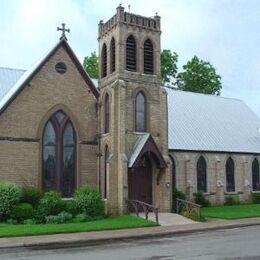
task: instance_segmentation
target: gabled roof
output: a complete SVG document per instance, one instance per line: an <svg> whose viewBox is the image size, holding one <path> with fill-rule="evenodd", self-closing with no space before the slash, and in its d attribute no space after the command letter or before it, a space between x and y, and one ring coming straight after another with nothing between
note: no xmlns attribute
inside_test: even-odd
<svg viewBox="0 0 260 260"><path fill-rule="evenodd" d="M134 168L138 166L138 163L141 158L145 153L149 153L152 154L155 159L158 168L164 168L168 167L163 157L154 140L151 135L152 134L146 133L142 133L138 138L135 144L131 155L129 160L128 167L130 168Z"/></svg>
<svg viewBox="0 0 260 260"><path fill-rule="evenodd" d="M179 150L233 152L248 153L260 153L260 120L243 101L237 99L225 98L217 96L187 92L166 88L168 95L168 127L169 149Z"/></svg>
<svg viewBox="0 0 260 260"><path fill-rule="evenodd" d="M32 79L43 66L56 51L62 46L67 52L74 64L85 81L96 98L98 98L99 94L99 93L88 75L85 71L84 69L71 48L65 39L61 39L49 52L40 59L29 69L25 72L21 73L20 77L13 77L9 84L5 84L7 90L8 86L9 87L8 91L4 94L3 94L1 99L0 97L0 112L2 112L8 105ZM15 84L11 85L11 83L12 82ZM17 80L15 83L15 79Z"/></svg>

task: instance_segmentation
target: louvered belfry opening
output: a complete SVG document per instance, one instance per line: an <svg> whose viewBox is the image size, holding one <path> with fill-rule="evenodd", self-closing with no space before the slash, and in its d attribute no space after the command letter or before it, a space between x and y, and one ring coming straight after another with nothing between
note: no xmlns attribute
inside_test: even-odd
<svg viewBox="0 0 260 260"><path fill-rule="evenodd" d="M147 74L152 74L154 73L154 69L153 54L153 47L152 43L148 38L144 43L144 73Z"/></svg>
<svg viewBox="0 0 260 260"><path fill-rule="evenodd" d="M107 76L107 48L106 44L104 44L102 49L101 56L101 76L102 78Z"/></svg>
<svg viewBox="0 0 260 260"><path fill-rule="evenodd" d="M110 59L110 70L112 74L115 70L115 40L113 37L110 44L110 56L111 54Z"/></svg>
<svg viewBox="0 0 260 260"><path fill-rule="evenodd" d="M136 61L136 42L133 36L132 35L127 38L126 47L126 70L131 71L135 71L137 70Z"/></svg>

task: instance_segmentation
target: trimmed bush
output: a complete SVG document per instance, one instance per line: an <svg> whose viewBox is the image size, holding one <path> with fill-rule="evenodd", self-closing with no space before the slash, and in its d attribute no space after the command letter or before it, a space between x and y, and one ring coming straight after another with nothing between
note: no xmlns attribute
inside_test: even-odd
<svg viewBox="0 0 260 260"><path fill-rule="evenodd" d="M198 210L196 208L192 208L192 209L188 211L188 209L186 212L186 209L183 213L183 217L184 216L191 219L195 221L200 221L199 215L198 214Z"/></svg>
<svg viewBox="0 0 260 260"><path fill-rule="evenodd" d="M36 224L45 223L46 219L45 220L46 214L46 210L43 208L39 207L35 209L34 208L32 215L32 217Z"/></svg>
<svg viewBox="0 0 260 260"><path fill-rule="evenodd" d="M39 203L39 208L40 208L45 212L45 216L54 215L56 215L64 210L64 202L62 201L61 194L55 191L52 191L44 193L44 195L41 199Z"/></svg>
<svg viewBox="0 0 260 260"><path fill-rule="evenodd" d="M79 212L79 211L76 204L74 200L73 199L71 200L65 200L64 203L65 208L64 210L69 213L70 213L74 216L75 216L80 213Z"/></svg>
<svg viewBox="0 0 260 260"><path fill-rule="evenodd" d="M23 224L27 225L31 225L37 223L32 219L27 219L23 221Z"/></svg>
<svg viewBox="0 0 260 260"><path fill-rule="evenodd" d="M11 217L12 219L16 219L19 223L23 222L25 219L29 219L32 215L33 209L32 205L28 203L18 203L14 208L11 213Z"/></svg>
<svg viewBox="0 0 260 260"><path fill-rule="evenodd" d="M43 195L37 188L30 186L29 187L25 187L22 189L22 193L21 202L23 202L31 204L34 208L38 206L39 202Z"/></svg>
<svg viewBox="0 0 260 260"><path fill-rule="evenodd" d="M79 213L83 213L92 218L100 217L104 217L104 203L102 200L101 194L95 189L85 186L83 186L74 193L74 200L76 204L77 209L79 210Z"/></svg>
<svg viewBox="0 0 260 260"><path fill-rule="evenodd" d="M252 203L255 204L260 204L260 193L252 193L251 195Z"/></svg>
<svg viewBox="0 0 260 260"><path fill-rule="evenodd" d="M72 214L71 214L67 212L64 211L62 212L57 215L56 216L52 215L46 217L46 223L49 224L59 224L71 222L72 218Z"/></svg>
<svg viewBox="0 0 260 260"><path fill-rule="evenodd" d="M173 190L172 197L172 211L175 212L177 211L177 198L180 199L181 199L185 200L186 198L185 194L177 189L178 188L174 188Z"/></svg>
<svg viewBox="0 0 260 260"><path fill-rule="evenodd" d="M18 203L21 197L21 188L17 185L13 183L7 182L4 182L0 183L0 221L5 220L7 219L13 209Z"/></svg>
<svg viewBox="0 0 260 260"><path fill-rule="evenodd" d="M73 222L86 222L91 220L90 217L89 218L86 214L82 213L83 214L79 214L74 217Z"/></svg>
<svg viewBox="0 0 260 260"><path fill-rule="evenodd" d="M232 195L225 197L225 201L224 205L230 206L235 205L239 205L240 203L239 197L235 195L231 196Z"/></svg>
<svg viewBox="0 0 260 260"><path fill-rule="evenodd" d="M201 205L203 207L207 207L211 206L211 204L209 200L208 199L207 200L205 196L202 192L198 192L193 194L195 199L195 203Z"/></svg>

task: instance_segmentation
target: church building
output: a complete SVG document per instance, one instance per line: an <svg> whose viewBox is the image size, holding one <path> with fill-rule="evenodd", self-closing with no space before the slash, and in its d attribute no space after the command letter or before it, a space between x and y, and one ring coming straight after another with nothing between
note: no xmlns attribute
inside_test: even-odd
<svg viewBox="0 0 260 260"><path fill-rule="evenodd" d="M239 196L241 200L249 200L251 192L260 192L259 162L260 158L260 119L240 100L180 91L164 87L161 83L160 43L161 29L159 16L150 18L126 12L120 4L116 10L116 14L106 22L101 21L98 26L99 58L99 79L97 83L88 76L67 41L64 29L62 36L56 45L27 71L5 68L0 68L0 181L6 180L15 182L23 186L34 186L43 191L57 190L66 198L72 197L74 190L83 185L95 187L102 193L109 214L121 214L127 212L127 200L138 200L158 207L160 211L171 211L173 188L177 188L185 193L188 199L192 201L194 192L203 192L212 203L219 204L223 203L226 196L233 195Z"/></svg>

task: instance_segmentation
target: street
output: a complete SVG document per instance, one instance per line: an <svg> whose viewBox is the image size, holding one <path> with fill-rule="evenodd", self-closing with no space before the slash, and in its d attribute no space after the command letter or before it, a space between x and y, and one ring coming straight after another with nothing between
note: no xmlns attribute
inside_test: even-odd
<svg viewBox="0 0 260 260"><path fill-rule="evenodd" d="M153 260L180 259L205 259L209 260L214 259L246 259L251 260L260 259L260 226L250 226L252 227L239 228L197 233L192 234L150 239L134 240L127 239L121 242L107 243L102 245L98 245L76 248L72 248L43 250L19 249L18 251L0 252L0 259L6 260L10 259L35 260L70 260L88 259L95 260L104 259L108 260L113 259L149 259Z"/></svg>

